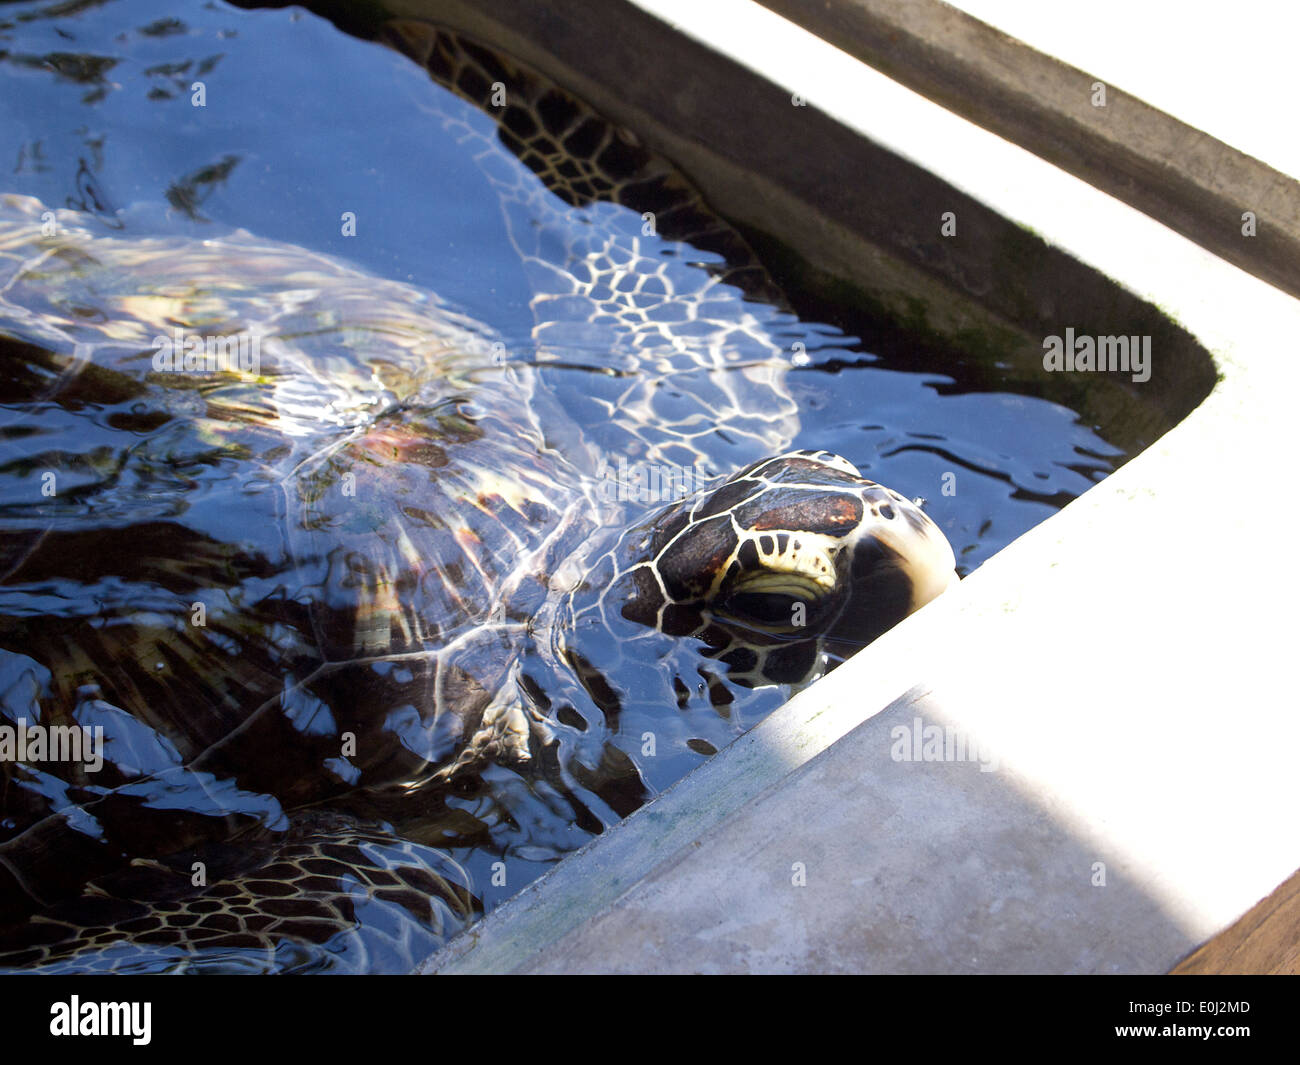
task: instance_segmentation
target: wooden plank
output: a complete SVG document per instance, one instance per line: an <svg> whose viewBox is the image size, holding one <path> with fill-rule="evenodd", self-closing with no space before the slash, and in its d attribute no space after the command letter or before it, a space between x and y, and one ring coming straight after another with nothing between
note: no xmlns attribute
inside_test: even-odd
<svg viewBox="0 0 1300 1065"><path fill-rule="evenodd" d="M1209 941L1177 965L1170 973L1176 975L1251 974L1300 975L1300 870L1230 927Z"/></svg>

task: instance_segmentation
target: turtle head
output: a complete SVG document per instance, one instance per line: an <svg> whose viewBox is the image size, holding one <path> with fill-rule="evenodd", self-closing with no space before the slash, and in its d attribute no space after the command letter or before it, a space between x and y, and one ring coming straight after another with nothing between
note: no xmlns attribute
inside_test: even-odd
<svg viewBox="0 0 1300 1065"><path fill-rule="evenodd" d="M708 646L707 654L727 665L732 680L748 686L804 682L872 640L941 593L956 580L954 553L941 531L917 506L897 493L862 477L849 461L827 452L799 451L755 463L715 487L661 511L635 529L624 542L623 616L671 635L696 637Z"/></svg>

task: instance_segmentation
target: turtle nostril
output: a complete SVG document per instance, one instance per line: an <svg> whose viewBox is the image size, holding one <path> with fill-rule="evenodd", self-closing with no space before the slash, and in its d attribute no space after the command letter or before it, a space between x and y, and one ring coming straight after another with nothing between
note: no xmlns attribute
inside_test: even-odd
<svg viewBox="0 0 1300 1065"><path fill-rule="evenodd" d="M896 514L890 505L886 504L880 507L878 513L887 520L892 520Z"/></svg>

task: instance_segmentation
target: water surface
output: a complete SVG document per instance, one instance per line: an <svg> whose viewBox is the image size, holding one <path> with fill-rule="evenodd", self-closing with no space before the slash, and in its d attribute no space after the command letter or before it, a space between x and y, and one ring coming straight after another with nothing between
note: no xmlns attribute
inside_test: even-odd
<svg viewBox="0 0 1300 1065"><path fill-rule="evenodd" d="M301 10L244 11L211 2L98 2L0 5L0 189L93 215L107 235L202 238L236 229L337 257L368 273L429 291L523 358L535 347L531 291L494 191L437 117L453 111L478 124L484 117L392 50L348 36ZM1104 476L1126 457L1067 407L995 386L964 390L940 358L930 367L870 350L859 338L882 328L846 312L835 323L770 314L773 341L801 358L788 379L803 422L793 445L842 453L867 476L927 502L927 510L949 537L964 575ZM390 826L395 835L440 847L465 869L483 909L489 909L675 781L780 703L775 688L680 711L643 700L628 688L617 723L570 722L572 748L590 763L563 787L494 766L449 790L403 803L358 795L351 808ZM218 539L246 521L226 509L221 482L196 474L180 486L159 461L154 482L102 494L122 535L136 535L176 491L192 528ZM90 454L97 432L108 452L123 446L113 404L92 402L57 428ZM18 506L34 452L13 431L0 458L0 504ZM241 799L240 817L273 825L280 810L254 796ZM366 968L399 970L411 964L410 949L369 956ZM57 599L91 594L70 572L47 591ZM48 809L70 808L55 782L45 781ZM38 787L19 770L5 776L10 792ZM653 759L640 753L647 730L665 737ZM584 351L573 350L573 387L581 388ZM102 533L86 551L111 551L112 537ZM149 448L164 438L133 425ZM194 107L194 82L202 82L206 106ZM345 212L355 218L355 236L343 235ZM168 801L205 803L197 794Z"/></svg>

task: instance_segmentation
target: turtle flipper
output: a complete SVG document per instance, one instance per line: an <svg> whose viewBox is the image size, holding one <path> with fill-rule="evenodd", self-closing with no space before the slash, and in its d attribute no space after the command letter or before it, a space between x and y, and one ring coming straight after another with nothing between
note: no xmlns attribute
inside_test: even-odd
<svg viewBox="0 0 1300 1065"><path fill-rule="evenodd" d="M441 850L395 836L383 826L332 813L303 812L284 833L257 833L157 860L140 861L88 885L81 897L0 932L0 972L87 973L403 972L469 924L482 909L465 870Z"/></svg>
<svg viewBox="0 0 1300 1065"><path fill-rule="evenodd" d="M539 747L553 741L554 733L545 711L534 703L521 682L521 664L517 660L489 704L485 707L477 727L455 760L440 770L433 779L447 781L467 770L490 761L506 765L520 766L532 761Z"/></svg>

